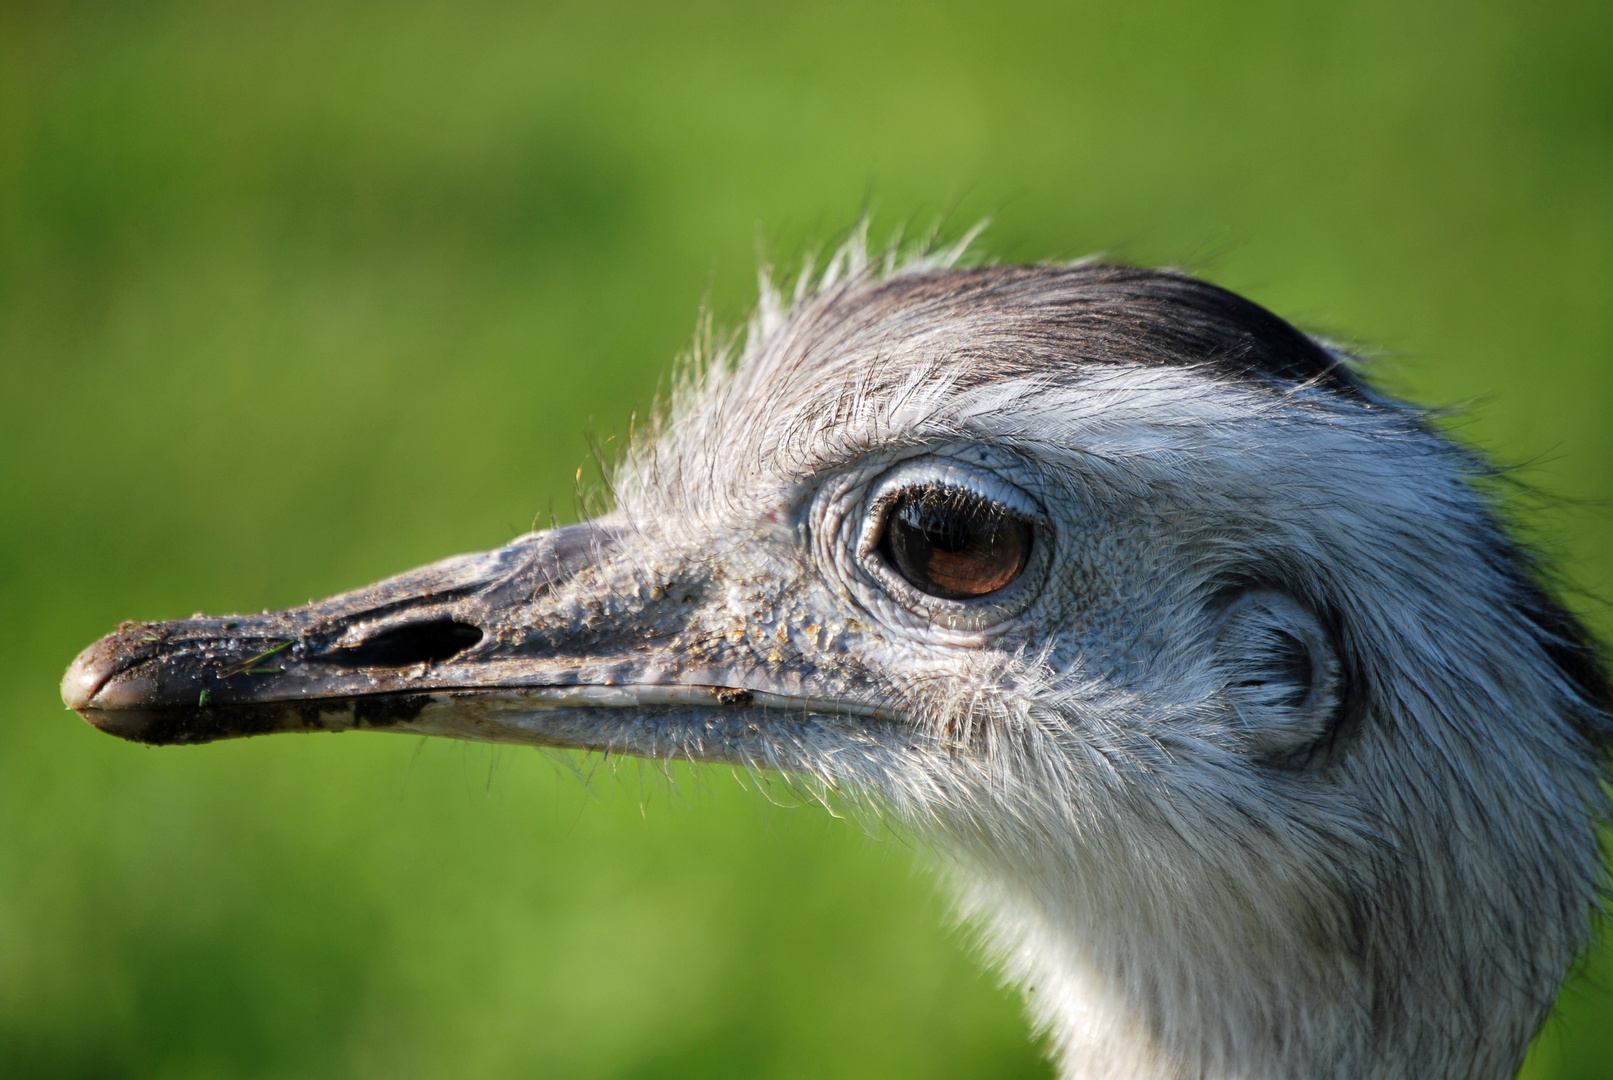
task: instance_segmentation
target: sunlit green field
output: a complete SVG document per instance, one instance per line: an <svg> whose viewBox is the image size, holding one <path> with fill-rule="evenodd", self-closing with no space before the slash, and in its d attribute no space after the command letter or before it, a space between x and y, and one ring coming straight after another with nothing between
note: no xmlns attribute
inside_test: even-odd
<svg viewBox="0 0 1613 1080"><path fill-rule="evenodd" d="M1543 494L1524 509L1603 635L1613 629L1613 403L1613 5L1558 3L803 5L362 3L0 5L0 1076L22 1078L1047 1077L1014 995L978 966L919 848L805 804L784 784L381 735L305 736L153 751L100 736L61 708L56 683L74 652L121 620L285 606L579 514L577 470L649 405L706 296L720 324L744 318L759 253L785 267L871 210L875 237L993 221L980 246L994 258L1036 260L1090 254L1188 266L1313 329L1369 347L1387 386L1460 413L1452 423ZM1570 987L1529 1062L1530 1078L1613 1077L1613 954L1603 952Z"/></svg>

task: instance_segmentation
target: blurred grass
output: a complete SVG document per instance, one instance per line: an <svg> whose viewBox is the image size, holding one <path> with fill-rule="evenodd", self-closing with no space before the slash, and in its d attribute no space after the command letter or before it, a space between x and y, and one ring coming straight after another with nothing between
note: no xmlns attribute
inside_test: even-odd
<svg viewBox="0 0 1613 1080"><path fill-rule="evenodd" d="M781 806L717 773L576 778L541 755L371 736L267 740L158 752L114 742L61 713L55 680L75 651L121 619L287 605L576 514L572 482L589 430L606 439L649 401L705 294L729 323L749 304L757 238L784 262L853 221L871 193L877 232L939 219L953 232L990 213L989 251L1024 260L1105 251L1134 261L1187 263L1312 328L1379 346L1390 384L1432 404L1472 404L1462 429L1559 503L1548 522L1571 580L1590 595L1613 596L1613 432L1613 8L1605 3L1383 3L1077 4L27 4L0 5L0 1073L8 1077L317 1077L1045 1076L1013 997L976 968L914 852L810 809ZM1533 1080L1613 1076L1613 958L1600 952L1570 989L1529 1063Z"/></svg>

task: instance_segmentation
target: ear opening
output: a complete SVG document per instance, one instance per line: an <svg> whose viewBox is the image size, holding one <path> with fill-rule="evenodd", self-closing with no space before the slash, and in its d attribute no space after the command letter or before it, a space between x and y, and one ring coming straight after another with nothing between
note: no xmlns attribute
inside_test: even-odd
<svg viewBox="0 0 1613 1080"><path fill-rule="evenodd" d="M1322 618L1281 590L1262 586L1237 589L1218 598L1213 648L1223 679L1221 696L1237 719L1250 752L1271 764L1303 767L1317 758L1317 751L1335 743L1346 706L1348 680L1334 633Z"/></svg>

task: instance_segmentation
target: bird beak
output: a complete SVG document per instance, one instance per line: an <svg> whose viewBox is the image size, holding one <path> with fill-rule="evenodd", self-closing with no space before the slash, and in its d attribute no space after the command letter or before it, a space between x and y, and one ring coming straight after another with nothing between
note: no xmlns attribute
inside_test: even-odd
<svg viewBox="0 0 1613 1080"><path fill-rule="evenodd" d="M493 741L619 750L639 755L732 758L748 729L740 706L801 703L789 694L747 689L719 664L703 666L665 640L675 636L675 607L632 581L619 556L626 530L599 522L532 534L494 551L448 559L350 593L280 612L125 624L78 655L62 680L63 701L97 729L147 744L195 743L283 731L383 729Z"/></svg>

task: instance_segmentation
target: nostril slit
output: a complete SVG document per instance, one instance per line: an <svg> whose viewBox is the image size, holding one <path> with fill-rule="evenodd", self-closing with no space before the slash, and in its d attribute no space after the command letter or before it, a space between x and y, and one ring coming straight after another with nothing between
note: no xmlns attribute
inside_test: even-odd
<svg viewBox="0 0 1613 1080"><path fill-rule="evenodd" d="M479 643L483 637L483 631L475 626L451 620L413 623L388 629L355 646L338 650L329 657L342 664L358 667L406 667L421 663L445 661Z"/></svg>

